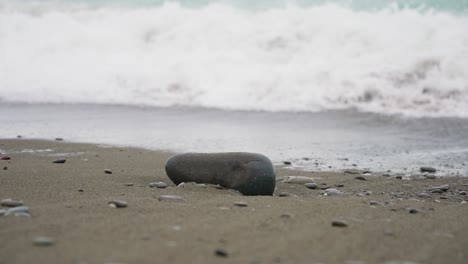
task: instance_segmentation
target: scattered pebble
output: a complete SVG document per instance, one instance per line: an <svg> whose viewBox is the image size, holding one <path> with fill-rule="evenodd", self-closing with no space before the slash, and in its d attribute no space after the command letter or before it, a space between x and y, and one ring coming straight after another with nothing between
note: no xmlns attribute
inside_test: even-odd
<svg viewBox="0 0 468 264"><path fill-rule="evenodd" d="M296 196L296 195L286 192L282 192L277 196L282 197Z"/></svg>
<svg viewBox="0 0 468 264"><path fill-rule="evenodd" d="M220 248L216 248L218 249L215 249L214 253L216 256L225 258L228 257L229 254L228 253L225 249Z"/></svg>
<svg viewBox="0 0 468 264"><path fill-rule="evenodd" d="M45 246L43 247L51 246L55 244L55 241L52 239L48 237L37 237L33 239L33 244L37 246Z"/></svg>
<svg viewBox="0 0 468 264"><path fill-rule="evenodd" d="M356 176L355 179L359 180L366 181L366 178L362 176Z"/></svg>
<svg viewBox="0 0 468 264"><path fill-rule="evenodd" d="M329 188L324 191L324 195L329 196L341 195L344 193L334 188Z"/></svg>
<svg viewBox="0 0 468 264"><path fill-rule="evenodd" d="M117 208L124 208L128 206L128 203L126 201L120 200L114 200L108 203L110 207Z"/></svg>
<svg viewBox="0 0 468 264"><path fill-rule="evenodd" d="M398 175L394 178L399 179L401 180L403 178L402 175Z"/></svg>
<svg viewBox="0 0 468 264"><path fill-rule="evenodd" d="M428 167L424 166L425 167L420 167L420 171L422 172L435 173L436 171L436 169L432 167Z"/></svg>
<svg viewBox="0 0 468 264"><path fill-rule="evenodd" d="M167 188L168 186L169 185L164 182L157 182L155 185L155 187L160 188Z"/></svg>
<svg viewBox="0 0 468 264"><path fill-rule="evenodd" d="M51 163L62 164L64 163L68 160L64 159L57 159L59 160L55 160Z"/></svg>
<svg viewBox="0 0 468 264"><path fill-rule="evenodd" d="M7 170L8 168L6 165L4 168L3 166L3 170Z"/></svg>
<svg viewBox="0 0 468 264"><path fill-rule="evenodd" d="M54 141L63 141L63 138L58 137L54 139L56 140Z"/></svg>
<svg viewBox="0 0 468 264"><path fill-rule="evenodd" d="M11 157L9 156L2 156L0 159L1 160L11 160Z"/></svg>
<svg viewBox="0 0 468 264"><path fill-rule="evenodd" d="M7 212L8 211L4 209L0 209L0 216L2 216L6 214Z"/></svg>
<svg viewBox="0 0 468 264"><path fill-rule="evenodd" d="M335 187L344 187L344 184L335 184Z"/></svg>
<svg viewBox="0 0 468 264"><path fill-rule="evenodd" d="M430 194L426 193L423 192L423 193L418 194L419 197L424 198L429 198L432 196Z"/></svg>
<svg viewBox="0 0 468 264"><path fill-rule="evenodd" d="M25 203L24 202L20 200L16 200L9 198L1 200L0 204L1 206L10 207L16 207L21 206Z"/></svg>
<svg viewBox="0 0 468 264"><path fill-rule="evenodd" d="M234 205L240 207L246 207L249 205L245 202L241 201L236 201L238 202L234 202Z"/></svg>
<svg viewBox="0 0 468 264"><path fill-rule="evenodd" d="M17 139L21 139L22 137L22 135L17 135Z"/></svg>
<svg viewBox="0 0 468 264"><path fill-rule="evenodd" d="M310 189L317 189L318 187L319 186L315 183L305 183L304 186Z"/></svg>
<svg viewBox="0 0 468 264"><path fill-rule="evenodd" d="M304 176L288 176L286 179L286 183L295 184L299 184L312 183L314 182L312 178Z"/></svg>
<svg viewBox="0 0 468 264"><path fill-rule="evenodd" d="M205 184L195 184L195 186L203 188L206 188L208 186Z"/></svg>
<svg viewBox="0 0 468 264"><path fill-rule="evenodd" d="M293 163L289 161L283 161L283 164L286 165L290 165Z"/></svg>
<svg viewBox="0 0 468 264"><path fill-rule="evenodd" d="M436 176L433 174L429 174L425 176L427 179L436 179Z"/></svg>
<svg viewBox="0 0 468 264"><path fill-rule="evenodd" d="M442 185L430 188L429 191L433 193L439 193L448 191L449 187L449 185L447 184L443 184L445 185Z"/></svg>
<svg viewBox="0 0 468 264"><path fill-rule="evenodd" d="M84 192L84 190L82 189L78 189L78 192Z"/></svg>
<svg viewBox="0 0 468 264"><path fill-rule="evenodd" d="M20 217L29 218L32 216L28 213L24 212L17 212L19 213L14 213L15 218L16 217Z"/></svg>
<svg viewBox="0 0 468 264"><path fill-rule="evenodd" d="M412 214L422 213L422 211L418 209L414 208L409 208L408 211L411 215Z"/></svg>
<svg viewBox="0 0 468 264"><path fill-rule="evenodd" d="M134 183L126 183L123 185L131 187L132 186L134 186Z"/></svg>
<svg viewBox="0 0 468 264"><path fill-rule="evenodd" d="M332 219L332 226L337 227L347 227L348 225L348 223L346 221L338 219L334 219L333 221Z"/></svg>
<svg viewBox="0 0 468 264"><path fill-rule="evenodd" d="M107 174L112 174L113 172L109 169L107 169L103 171Z"/></svg>
<svg viewBox="0 0 468 264"><path fill-rule="evenodd" d="M363 172L363 171L356 169L348 169L343 171L345 172L343 173L348 174L362 174Z"/></svg>
<svg viewBox="0 0 468 264"><path fill-rule="evenodd" d="M179 196L175 195L162 195L158 197L158 200L161 201L166 201L181 202L185 202L187 201L183 198Z"/></svg>
<svg viewBox="0 0 468 264"><path fill-rule="evenodd" d="M177 185L177 187L182 188L185 186L185 182L181 182L181 183Z"/></svg>
<svg viewBox="0 0 468 264"><path fill-rule="evenodd" d="M17 213L22 212L29 213L29 207L25 206L17 206L19 207L15 207L8 209L5 215L8 215Z"/></svg>
<svg viewBox="0 0 468 264"><path fill-rule="evenodd" d="M461 191L460 190L459 195L467 195L467 192L465 191Z"/></svg>
<svg viewBox="0 0 468 264"><path fill-rule="evenodd" d="M377 201L370 201L369 204L375 206L375 205L384 206L384 204Z"/></svg>

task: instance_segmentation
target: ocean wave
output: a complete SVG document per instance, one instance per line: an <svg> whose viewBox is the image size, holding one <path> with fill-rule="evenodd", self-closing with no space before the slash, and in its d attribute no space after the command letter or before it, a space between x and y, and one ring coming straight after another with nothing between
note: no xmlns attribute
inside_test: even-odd
<svg viewBox="0 0 468 264"><path fill-rule="evenodd" d="M331 4L303 7L295 5L252 12L222 4L211 4L195 9L171 2L162 5L140 8L111 8L57 9L42 13L21 11L4 8L0 10L0 98L4 101L68 103L85 103L171 106L178 105L243 110L287 111L316 111L355 108L360 110L388 114L402 114L410 116L449 116L468 117L468 16L433 10L405 9L357 10L340 5Z"/></svg>

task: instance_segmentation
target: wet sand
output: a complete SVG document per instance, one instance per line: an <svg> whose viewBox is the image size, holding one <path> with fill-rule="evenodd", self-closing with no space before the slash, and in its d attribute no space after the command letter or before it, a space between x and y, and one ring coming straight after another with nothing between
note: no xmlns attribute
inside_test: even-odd
<svg viewBox="0 0 468 264"><path fill-rule="evenodd" d="M182 187L175 187L165 174L164 164L170 153L131 148L105 147L96 145L19 139L15 140L0 140L0 150L13 158L0 161L0 199L11 198L23 200L30 209L31 218L11 215L0 217L0 263L262 263L468 263L468 197L459 193L468 190L468 177L446 177L431 179L422 176L400 179L378 175L364 175L365 180L355 179L358 175L339 172L300 172L277 167L277 177L296 176L313 177L320 188L315 190L308 189L300 184L278 182L274 197L247 197L230 190L219 189L209 185L205 187L187 183ZM34 245L32 240L40 236L50 237L56 242L48 247ZM158 197L165 194L178 195L184 197L187 202L158 201ZM334 187L346 194L337 196L324 196L322 188ZM128 208L110 208L108 202L116 199L128 201ZM432 193L426 189L444 184L449 184L448 192ZM169 187L164 189L150 188L149 183L160 181L168 183ZM334 227L331 222L335 219L345 220L347 227ZM60 157L68 160L63 164L51 163ZM248 207L238 207L233 204L238 201L246 202ZM216 256L216 249L221 249L228 256ZM290 193L288 197L279 197L282 192ZM429 197L419 197L422 192L428 193ZM417 213L410 213L409 208L418 209ZM112 170L113 174L105 174L106 169Z"/></svg>

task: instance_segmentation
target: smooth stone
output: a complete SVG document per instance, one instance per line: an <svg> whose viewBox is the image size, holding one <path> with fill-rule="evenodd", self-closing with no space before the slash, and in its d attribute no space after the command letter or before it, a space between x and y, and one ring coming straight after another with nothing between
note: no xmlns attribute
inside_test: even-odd
<svg viewBox="0 0 468 264"><path fill-rule="evenodd" d="M219 257L228 257L229 254L228 253L225 249L220 248L216 248L218 249L215 249L214 254Z"/></svg>
<svg viewBox="0 0 468 264"><path fill-rule="evenodd" d="M319 186L315 183L306 183L303 185L309 189L317 189L318 187Z"/></svg>
<svg viewBox="0 0 468 264"><path fill-rule="evenodd" d="M8 167L6 166L2 168L4 169L2 170L8 170Z"/></svg>
<svg viewBox="0 0 468 264"><path fill-rule="evenodd" d="M324 195L328 196L332 196L341 195L344 193L334 188L329 188L324 191Z"/></svg>
<svg viewBox="0 0 468 264"><path fill-rule="evenodd" d="M409 208L408 211L411 215L412 214L422 213L422 211L418 209L414 208Z"/></svg>
<svg viewBox="0 0 468 264"><path fill-rule="evenodd" d="M444 192L448 191L449 187L449 185L447 184L443 184L445 185L436 186L428 189L432 192L436 191L434 192L440 191Z"/></svg>
<svg viewBox="0 0 468 264"><path fill-rule="evenodd" d="M356 176L355 179L359 180L366 181L366 178L362 176Z"/></svg>
<svg viewBox="0 0 468 264"><path fill-rule="evenodd" d="M113 173L110 169L106 169L103 171L107 174L112 174Z"/></svg>
<svg viewBox="0 0 468 264"><path fill-rule="evenodd" d="M20 217L29 218L32 216L28 213L24 212L19 212L14 214L15 217Z"/></svg>
<svg viewBox="0 0 468 264"><path fill-rule="evenodd" d="M155 187L160 188L167 188L168 186L169 185L163 182L157 182L155 185Z"/></svg>
<svg viewBox="0 0 468 264"><path fill-rule="evenodd" d="M334 219L333 221L332 219L332 226L337 227L347 227L348 225L348 223L346 221L338 219Z"/></svg>
<svg viewBox="0 0 468 264"><path fill-rule="evenodd" d="M128 206L128 203L126 201L120 200L114 200L108 203L111 207L118 208L124 208Z"/></svg>
<svg viewBox="0 0 468 264"><path fill-rule="evenodd" d="M249 205L247 203L242 201L237 201L239 202L234 202L234 205L240 207L246 207Z"/></svg>
<svg viewBox="0 0 468 264"><path fill-rule="evenodd" d="M374 206L379 205L380 206L384 206L384 204L377 201L370 201L369 204Z"/></svg>
<svg viewBox="0 0 468 264"><path fill-rule="evenodd" d="M4 209L0 209L0 216L2 216L6 214L7 212L8 211Z"/></svg>
<svg viewBox="0 0 468 264"><path fill-rule="evenodd" d="M134 183L126 183L123 185L130 187L134 186Z"/></svg>
<svg viewBox="0 0 468 264"><path fill-rule="evenodd" d="M363 171L356 169L348 169L343 172L346 174L363 174Z"/></svg>
<svg viewBox="0 0 468 264"><path fill-rule="evenodd" d="M59 160L55 160L51 163L62 164L64 163L68 160L64 159L57 159Z"/></svg>
<svg viewBox="0 0 468 264"><path fill-rule="evenodd" d="M10 207L16 207L21 206L25 203L24 202L20 200L16 200L9 198L1 200L0 204L1 206Z"/></svg>
<svg viewBox="0 0 468 264"><path fill-rule="evenodd" d="M422 167L420 167L420 171L423 172L434 173L438 170L434 169L436 168L424 166Z"/></svg>
<svg viewBox="0 0 468 264"><path fill-rule="evenodd" d="M58 137L54 139L56 140L54 141L63 141L63 138Z"/></svg>
<svg viewBox="0 0 468 264"><path fill-rule="evenodd" d="M37 237L33 239L33 244L37 246L51 246L55 244L55 241L53 239L46 237Z"/></svg>
<svg viewBox="0 0 468 264"><path fill-rule="evenodd" d="M158 197L158 200L161 201L166 201L181 202L185 202L187 201L183 198L179 196L175 195L162 195Z"/></svg>
<svg viewBox="0 0 468 264"><path fill-rule="evenodd" d="M287 192L282 192L277 196L282 197L296 196L298 196Z"/></svg>
<svg viewBox="0 0 468 264"><path fill-rule="evenodd" d="M286 165L290 165L293 163L289 161L283 161L283 164Z"/></svg>
<svg viewBox="0 0 468 264"><path fill-rule="evenodd" d="M301 184L312 183L314 182L312 178L304 176L289 176L287 177L286 178L286 183L295 184Z"/></svg>
<svg viewBox="0 0 468 264"><path fill-rule="evenodd" d="M425 176L427 179L436 179L436 176L432 174L429 174Z"/></svg>
<svg viewBox="0 0 468 264"><path fill-rule="evenodd" d="M422 198L429 198L432 196L426 193L421 193L417 195Z"/></svg>
<svg viewBox="0 0 468 264"><path fill-rule="evenodd" d="M5 215L8 215L22 212L29 213L29 207L25 206L17 206L19 207L15 207L8 209Z"/></svg>
<svg viewBox="0 0 468 264"><path fill-rule="evenodd" d="M168 160L165 167L167 175L177 185L183 182L190 182L216 184L229 189L234 189L239 191L245 195L273 195L276 183L276 175L271 161L266 157L260 154L237 152L231 153L190 153L175 155Z"/></svg>
<svg viewBox="0 0 468 264"><path fill-rule="evenodd" d="M465 191L461 191L460 190L459 195L467 195L467 192Z"/></svg>
<svg viewBox="0 0 468 264"><path fill-rule="evenodd" d="M0 159L1 160L11 160L11 157L9 156L2 156Z"/></svg>

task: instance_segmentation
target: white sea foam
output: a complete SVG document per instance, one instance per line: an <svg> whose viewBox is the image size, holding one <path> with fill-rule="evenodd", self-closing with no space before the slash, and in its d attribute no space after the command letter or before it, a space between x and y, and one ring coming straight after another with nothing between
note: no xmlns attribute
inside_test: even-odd
<svg viewBox="0 0 468 264"><path fill-rule="evenodd" d="M180 105L250 110L285 111L314 111L351 108L382 113L400 113L412 116L455 116L468 117L468 16L433 11L409 9L387 9L376 11L358 11L337 5L324 5L305 7L291 6L260 11L249 11L215 3L193 10L174 3L144 8L98 8L58 9L45 12L22 11L0 8L0 98L5 101L147 105L162 106Z"/></svg>

